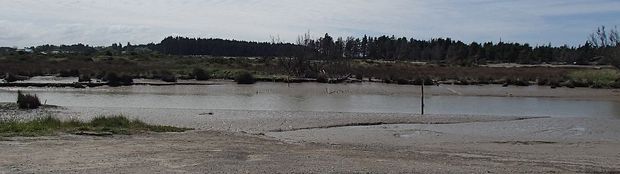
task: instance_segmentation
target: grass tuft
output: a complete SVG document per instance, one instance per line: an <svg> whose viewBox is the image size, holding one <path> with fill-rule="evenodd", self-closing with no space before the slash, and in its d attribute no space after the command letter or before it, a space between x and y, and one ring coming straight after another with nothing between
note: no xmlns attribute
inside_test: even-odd
<svg viewBox="0 0 620 174"><path fill-rule="evenodd" d="M19 108L22 109L36 109L43 105L42 104L39 99L36 95L26 94L20 91L18 91L17 103Z"/></svg>

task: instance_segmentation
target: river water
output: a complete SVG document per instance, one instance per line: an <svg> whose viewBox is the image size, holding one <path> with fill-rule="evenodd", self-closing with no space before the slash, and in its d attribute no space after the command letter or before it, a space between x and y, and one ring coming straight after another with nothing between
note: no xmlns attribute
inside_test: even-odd
<svg viewBox="0 0 620 174"><path fill-rule="evenodd" d="M238 85L230 83L223 83L219 85L156 86L133 86L112 88L108 87L101 87L84 89L62 88L0 88L0 102L14 102L16 97L16 91L21 90L38 95L42 101L52 105L82 107L147 108L197 109L267 110L286 111L315 111L381 113L420 113L420 99L419 87L373 83L355 84L322 84L314 83L292 84L288 85L283 83L260 83L253 85ZM428 94L425 98L425 112L429 114L503 115L510 116L536 116L620 118L620 102L607 100L542 97L509 97L487 96L470 96L454 95L457 91L444 87L430 86L426 88ZM484 87L484 90L507 90L499 86ZM527 88L533 92L543 88Z"/></svg>

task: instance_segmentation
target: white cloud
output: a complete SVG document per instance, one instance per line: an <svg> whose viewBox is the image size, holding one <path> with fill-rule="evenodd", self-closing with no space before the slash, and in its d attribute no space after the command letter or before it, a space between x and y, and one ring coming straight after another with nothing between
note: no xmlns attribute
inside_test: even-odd
<svg viewBox="0 0 620 174"><path fill-rule="evenodd" d="M129 42L136 43L157 42L167 35L179 35L195 37L213 37L248 40L268 41L270 35L279 35L284 41L293 41L297 35L310 30L316 37L328 32L335 36L391 34L425 39L437 37L450 37L467 41L496 41L500 38L511 41L539 43L570 44L579 44L589 32L599 25L614 25L620 23L620 18L602 18L597 21L576 21L569 23L549 19L557 17L592 16L611 14L620 14L620 1L604 0L525 0L515 1L493 0L435 0L431 1L395 0L386 1L372 0L268 0L129 0L1 0L0 5L0 46L25 46L49 43L58 44L82 43L96 45L107 45L117 42Z"/></svg>

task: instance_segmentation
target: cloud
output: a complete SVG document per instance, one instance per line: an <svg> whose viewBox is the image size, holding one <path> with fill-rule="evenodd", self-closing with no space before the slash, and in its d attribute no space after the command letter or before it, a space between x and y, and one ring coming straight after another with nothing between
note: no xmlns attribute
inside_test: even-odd
<svg viewBox="0 0 620 174"><path fill-rule="evenodd" d="M327 33L337 36L360 36L365 34L376 35L384 34L425 39L441 37L450 37L466 41L496 41L500 39L518 42L565 44L576 45L584 42L587 35L599 25L613 25L620 24L620 19L611 16L620 16L620 1L610 0L526 0L514 1L492 0L444 0L422 1L400 0L381 1L375 0L315 0L311 1L293 0L135 0L128 1L119 0L3 0L0 5L0 46L26 46L50 43L57 44L84 43L94 45L107 45L118 42L146 43L157 42L168 35L180 35L194 37L212 37L247 40L268 41L270 36L279 36L285 41L294 41L296 36L309 30L317 37Z"/></svg>

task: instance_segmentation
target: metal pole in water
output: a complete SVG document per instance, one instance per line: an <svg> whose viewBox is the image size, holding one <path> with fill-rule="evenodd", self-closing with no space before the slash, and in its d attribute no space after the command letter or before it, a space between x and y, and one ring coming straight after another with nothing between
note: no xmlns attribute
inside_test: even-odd
<svg viewBox="0 0 620 174"><path fill-rule="evenodd" d="M424 104L425 106L424 101L424 84L425 82L423 78L422 82L421 91L421 115L424 115Z"/></svg>

